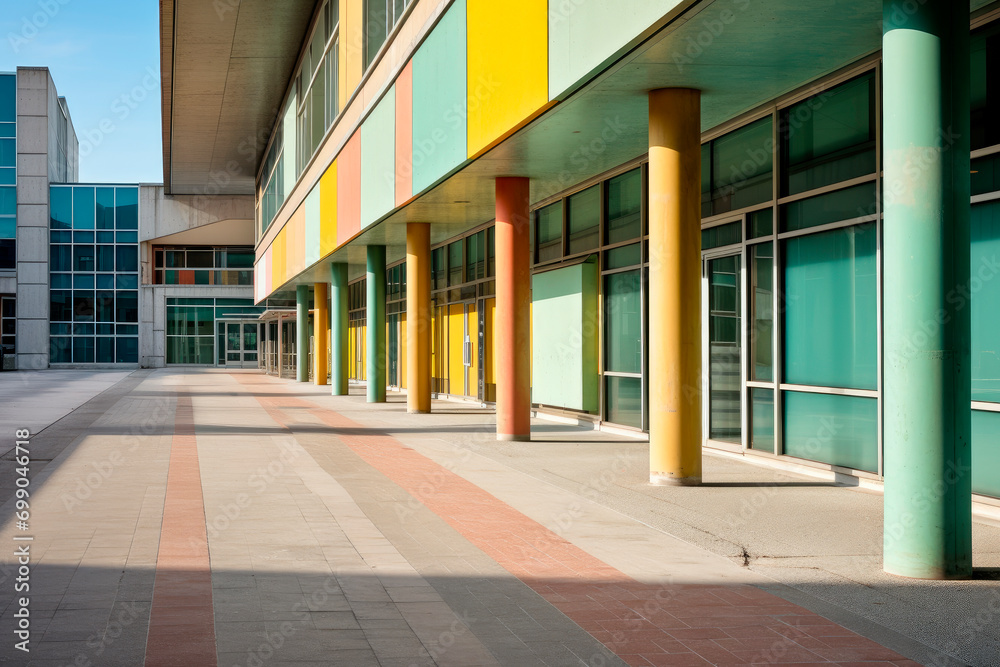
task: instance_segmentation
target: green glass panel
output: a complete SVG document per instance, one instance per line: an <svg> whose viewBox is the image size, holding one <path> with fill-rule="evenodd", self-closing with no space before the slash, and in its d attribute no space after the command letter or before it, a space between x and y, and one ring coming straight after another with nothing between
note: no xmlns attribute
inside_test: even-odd
<svg viewBox="0 0 1000 667"><path fill-rule="evenodd" d="M96 340L96 363L115 363L115 358L114 352L115 344L115 339L107 337L98 337Z"/></svg>
<svg viewBox="0 0 1000 667"><path fill-rule="evenodd" d="M76 289L94 289L95 285L94 274L90 273L79 273L73 275L73 287Z"/></svg>
<svg viewBox="0 0 1000 667"><path fill-rule="evenodd" d="M68 231L56 231L54 230L50 232L50 243L72 243L72 232Z"/></svg>
<svg viewBox="0 0 1000 667"><path fill-rule="evenodd" d="M110 187L98 187L96 190L96 229L113 230L115 227L115 189Z"/></svg>
<svg viewBox="0 0 1000 667"><path fill-rule="evenodd" d="M93 336L95 333L95 325L92 323L74 323L72 326L72 332L74 336Z"/></svg>
<svg viewBox="0 0 1000 667"><path fill-rule="evenodd" d="M113 272L115 269L115 247L112 245L98 245L96 248L96 270L100 272Z"/></svg>
<svg viewBox="0 0 1000 667"><path fill-rule="evenodd" d="M93 290L74 290L73 295L73 322L93 322L95 313L95 294Z"/></svg>
<svg viewBox="0 0 1000 667"><path fill-rule="evenodd" d="M878 399L861 397L785 391L783 395L783 431L784 453L791 456L869 472L877 472L878 461L877 424Z"/></svg>
<svg viewBox="0 0 1000 667"><path fill-rule="evenodd" d="M17 206L16 187L12 186L0 187L0 215L5 215L14 216L17 212Z"/></svg>
<svg viewBox="0 0 1000 667"><path fill-rule="evenodd" d="M1000 413L972 410L972 492L1000 498Z"/></svg>
<svg viewBox="0 0 1000 667"><path fill-rule="evenodd" d="M641 170L637 168L613 178L607 182L607 202L608 210L606 242L612 244L639 238L641 234L642 184Z"/></svg>
<svg viewBox="0 0 1000 667"><path fill-rule="evenodd" d="M737 443L741 442L741 336L740 257L735 255L711 260L708 267L709 299L709 363L710 401L709 438Z"/></svg>
<svg viewBox="0 0 1000 667"><path fill-rule="evenodd" d="M599 233L600 219L600 186L596 185L568 197L568 231L569 255L594 249L598 247L600 243Z"/></svg>
<svg viewBox="0 0 1000 667"><path fill-rule="evenodd" d="M95 339L91 337L73 337L73 363L93 363L95 360Z"/></svg>
<svg viewBox="0 0 1000 667"><path fill-rule="evenodd" d="M95 269L95 247L91 245L75 245L73 248L73 271L93 272Z"/></svg>
<svg viewBox="0 0 1000 667"><path fill-rule="evenodd" d="M447 287L447 277L445 267L445 248L438 248L432 251L431 256L432 284L433 289L441 289Z"/></svg>
<svg viewBox="0 0 1000 667"><path fill-rule="evenodd" d="M118 363L138 363L138 338L132 337L118 337L116 340L116 348L115 361Z"/></svg>
<svg viewBox="0 0 1000 667"><path fill-rule="evenodd" d="M0 167L16 167L16 159L17 155L16 146L16 139L0 139Z"/></svg>
<svg viewBox="0 0 1000 667"><path fill-rule="evenodd" d="M448 254L448 286L460 285L463 281L463 243L461 240L452 243L447 246Z"/></svg>
<svg viewBox="0 0 1000 667"><path fill-rule="evenodd" d="M226 264L228 268L253 268L255 256L253 250L243 251L228 250L226 254Z"/></svg>
<svg viewBox="0 0 1000 667"><path fill-rule="evenodd" d="M96 331L97 335L101 335L114 336L115 332L115 325L110 323L98 323L96 326Z"/></svg>
<svg viewBox="0 0 1000 667"><path fill-rule="evenodd" d="M74 244L91 244L95 242L94 232L90 231L86 231L82 232L78 231L74 231L72 234Z"/></svg>
<svg viewBox="0 0 1000 667"><path fill-rule="evenodd" d="M605 420L611 423L638 428L642 428L642 412L641 379L633 377L605 376Z"/></svg>
<svg viewBox="0 0 1000 667"><path fill-rule="evenodd" d="M118 324L116 326L116 335L120 336L125 335L135 336L138 335L138 324L130 324L126 325Z"/></svg>
<svg viewBox="0 0 1000 667"><path fill-rule="evenodd" d="M50 293L50 320L57 322L69 322L73 320L72 292L68 290L52 290Z"/></svg>
<svg viewBox="0 0 1000 667"><path fill-rule="evenodd" d="M783 246L785 299L784 335L785 383L875 390L877 378L876 230L874 222L785 240Z"/></svg>
<svg viewBox="0 0 1000 667"><path fill-rule="evenodd" d="M119 272L138 272L138 248L135 246L118 246L116 249L116 270Z"/></svg>
<svg viewBox="0 0 1000 667"><path fill-rule="evenodd" d="M50 227L53 229L72 229L72 188L68 187L50 187Z"/></svg>
<svg viewBox="0 0 1000 667"><path fill-rule="evenodd" d="M781 207L781 232L788 232L871 215L876 212L875 183L864 183L858 185L786 204Z"/></svg>
<svg viewBox="0 0 1000 667"><path fill-rule="evenodd" d="M783 169L783 195L792 195L826 186L875 172L876 160L875 131L875 84L874 73L867 73L857 78L811 97L782 111Z"/></svg>
<svg viewBox="0 0 1000 667"><path fill-rule="evenodd" d="M612 249L605 252L604 257L604 270L610 270L641 264L641 244L637 243Z"/></svg>
<svg viewBox="0 0 1000 667"><path fill-rule="evenodd" d="M166 305L206 305L210 306L214 305L215 301L213 298L188 298L168 297Z"/></svg>
<svg viewBox="0 0 1000 667"><path fill-rule="evenodd" d="M1000 131L995 120L1000 111L1000 57L1000 26L992 24L974 33L970 41L971 69L970 73L971 131L971 149L975 150L995 145L1000 143Z"/></svg>
<svg viewBox="0 0 1000 667"><path fill-rule="evenodd" d="M52 337L50 340L50 363L72 363L72 338L66 337Z"/></svg>
<svg viewBox="0 0 1000 667"><path fill-rule="evenodd" d="M536 254L536 263L560 258L562 254L562 202L558 202L536 211L536 227L535 232Z"/></svg>
<svg viewBox="0 0 1000 667"><path fill-rule="evenodd" d="M971 195L977 195L989 193L1000 190L1000 154L993 154L972 160L971 165Z"/></svg>
<svg viewBox="0 0 1000 667"><path fill-rule="evenodd" d="M0 185L9 185L13 186L16 185L16 169L12 168L0 168Z"/></svg>
<svg viewBox="0 0 1000 667"><path fill-rule="evenodd" d="M16 137L16 123L12 122L0 122L0 137Z"/></svg>
<svg viewBox="0 0 1000 667"><path fill-rule="evenodd" d="M95 318L97 322L111 323L115 321L114 312L114 291L97 291L96 295L95 310Z"/></svg>
<svg viewBox="0 0 1000 667"><path fill-rule="evenodd" d="M115 241L115 236L114 232L106 231L97 231L96 234L96 242L104 244L113 244Z"/></svg>
<svg viewBox="0 0 1000 667"><path fill-rule="evenodd" d="M116 314L115 321L118 323L129 323L138 322L138 291L118 291L116 294Z"/></svg>
<svg viewBox="0 0 1000 667"><path fill-rule="evenodd" d="M50 275L50 289L68 289L72 287L72 274L66 273L55 273Z"/></svg>
<svg viewBox="0 0 1000 667"><path fill-rule="evenodd" d="M774 391L770 389L755 388L750 388L751 416L751 436L749 445L751 449L775 453L774 406Z"/></svg>
<svg viewBox="0 0 1000 667"><path fill-rule="evenodd" d="M115 189L116 203L116 226L117 230L138 230L138 188L134 187L119 187ZM122 235L119 235L119 243L123 240Z"/></svg>
<svg viewBox="0 0 1000 667"><path fill-rule="evenodd" d="M773 231L773 208L768 208L748 214L748 237L752 239L770 235Z"/></svg>
<svg viewBox="0 0 1000 667"><path fill-rule="evenodd" d="M98 289L114 289L115 285L115 278L113 274L100 274L96 275L97 281L96 285Z"/></svg>
<svg viewBox="0 0 1000 667"><path fill-rule="evenodd" d="M17 98L16 87L16 74L8 74L0 75L0 121L5 122L16 122L16 102Z"/></svg>
<svg viewBox="0 0 1000 667"><path fill-rule="evenodd" d="M1000 301L1000 282L997 278L1000 265L1000 202L988 202L972 206L970 224L971 252L971 277L967 289L953 290L949 300L959 299L963 304L966 298L971 298L972 400L1000 402L1000 310L997 306Z"/></svg>
<svg viewBox="0 0 1000 667"><path fill-rule="evenodd" d="M750 370L752 379L760 381L773 381L773 343L774 339L773 312L773 243L767 242L750 247L752 293L751 293L753 317L750 334Z"/></svg>
<svg viewBox="0 0 1000 667"><path fill-rule="evenodd" d="M193 364L212 365L215 345L213 336L193 336L167 337L166 363L175 364Z"/></svg>
<svg viewBox="0 0 1000 667"><path fill-rule="evenodd" d="M712 172L711 163L712 157L711 142L707 142L701 145L701 216L704 218L712 216Z"/></svg>
<svg viewBox="0 0 1000 667"><path fill-rule="evenodd" d="M640 272L636 270L605 276L604 312L605 328L605 369L614 372L642 373L641 325L641 297Z"/></svg>
<svg viewBox="0 0 1000 667"><path fill-rule="evenodd" d="M50 336L60 336L71 335L72 325L65 323L50 323Z"/></svg>
<svg viewBox="0 0 1000 667"><path fill-rule="evenodd" d="M702 250L707 250L715 248L739 243L742 241L741 222L736 222L720 225L702 230Z"/></svg>
<svg viewBox="0 0 1000 667"><path fill-rule="evenodd" d="M772 118L769 116L711 141L711 164L710 215L715 215L755 205L772 199L773 149Z"/></svg>
<svg viewBox="0 0 1000 667"><path fill-rule="evenodd" d="M75 230L93 230L95 227L95 187L73 187L73 223L72 228Z"/></svg>
<svg viewBox="0 0 1000 667"><path fill-rule="evenodd" d="M16 239L16 218L0 218L0 238L5 239Z"/></svg>
<svg viewBox="0 0 1000 667"><path fill-rule="evenodd" d="M68 245L50 245L50 271L73 271L72 251L72 247Z"/></svg>

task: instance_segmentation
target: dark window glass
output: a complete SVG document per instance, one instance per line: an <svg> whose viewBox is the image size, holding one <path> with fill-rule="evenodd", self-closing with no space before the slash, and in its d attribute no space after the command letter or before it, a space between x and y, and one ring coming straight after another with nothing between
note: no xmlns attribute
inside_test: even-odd
<svg viewBox="0 0 1000 667"><path fill-rule="evenodd" d="M226 260L228 268L253 268L255 256L253 251L240 251L228 250Z"/></svg>
<svg viewBox="0 0 1000 667"><path fill-rule="evenodd" d="M50 243L72 243L72 232L68 231L50 231Z"/></svg>
<svg viewBox="0 0 1000 667"><path fill-rule="evenodd" d="M17 212L17 206L16 187L10 186L12 187L0 187L0 215L7 215L14 216Z"/></svg>
<svg viewBox="0 0 1000 667"><path fill-rule="evenodd" d="M706 250L733 244L740 243L742 239L741 228L741 221L729 223L702 230L702 249Z"/></svg>
<svg viewBox="0 0 1000 667"><path fill-rule="evenodd" d="M73 340L73 363L93 363L95 359L95 339L91 337L75 337Z"/></svg>
<svg viewBox="0 0 1000 667"><path fill-rule="evenodd" d="M468 276L469 280L481 279L486 277L486 232L482 231L467 238L466 241Z"/></svg>
<svg viewBox="0 0 1000 667"><path fill-rule="evenodd" d="M568 197L568 231L569 255L583 252L597 248L600 242L599 237L600 213L600 186L596 185Z"/></svg>
<svg viewBox="0 0 1000 667"><path fill-rule="evenodd" d="M72 228L75 230L93 230L95 226L95 188L91 187L73 187L73 224Z"/></svg>
<svg viewBox="0 0 1000 667"><path fill-rule="evenodd" d="M116 270L119 272L134 272L138 271L138 250L136 246L118 246L116 249Z"/></svg>
<svg viewBox="0 0 1000 667"><path fill-rule="evenodd" d="M115 226L114 216L115 216L114 188L106 187L98 187L96 190L96 229L114 230Z"/></svg>
<svg viewBox="0 0 1000 667"><path fill-rule="evenodd" d="M122 275L122 274L117 275L115 279L115 285L117 289L138 289L138 275L134 273Z"/></svg>
<svg viewBox="0 0 1000 667"><path fill-rule="evenodd" d="M773 230L773 208L768 208L748 214L748 238L756 238L772 234Z"/></svg>
<svg viewBox="0 0 1000 667"><path fill-rule="evenodd" d="M536 216L535 240L536 244L536 263L560 258L562 254L562 225L563 221L561 201L538 210Z"/></svg>
<svg viewBox="0 0 1000 667"><path fill-rule="evenodd" d="M826 193L786 204L780 207L781 231L787 232L871 215L875 213L875 201L876 187L874 183L862 183L862 184Z"/></svg>
<svg viewBox="0 0 1000 667"><path fill-rule="evenodd" d="M114 265L115 247L110 245L98 245L96 248L96 270L100 272L113 272L115 269Z"/></svg>
<svg viewBox="0 0 1000 667"><path fill-rule="evenodd" d="M72 359L72 338L66 337L52 337L50 340L50 363L71 363Z"/></svg>
<svg viewBox="0 0 1000 667"><path fill-rule="evenodd" d="M105 275L99 274L96 277L96 285L98 289L114 289L114 275L110 274Z"/></svg>
<svg viewBox="0 0 1000 667"><path fill-rule="evenodd" d="M57 322L69 322L73 320L72 292L65 290L54 290L50 292L50 320Z"/></svg>
<svg viewBox="0 0 1000 667"><path fill-rule="evenodd" d="M93 322L95 312L94 305L95 293L91 290L75 290L73 293L73 318L74 322Z"/></svg>
<svg viewBox="0 0 1000 667"><path fill-rule="evenodd" d="M72 188L66 187L52 187L50 190L50 227L53 229L72 229Z"/></svg>
<svg viewBox="0 0 1000 667"><path fill-rule="evenodd" d="M92 272L95 270L95 250L94 246L88 245L83 246L77 245L73 247L73 271Z"/></svg>
<svg viewBox="0 0 1000 667"><path fill-rule="evenodd" d="M490 227L487 231L487 255L488 259L487 264L487 274L489 278L495 276L495 227Z"/></svg>
<svg viewBox="0 0 1000 667"><path fill-rule="evenodd" d="M605 276L605 369L614 372L642 373L641 327L642 326L640 272L635 270Z"/></svg>
<svg viewBox="0 0 1000 667"><path fill-rule="evenodd" d="M130 188L116 188L116 228L119 230L138 230L138 188L132 187Z"/></svg>
<svg viewBox="0 0 1000 667"><path fill-rule="evenodd" d="M612 244L638 238L641 234L641 211L642 187L641 170L638 168L610 179L607 185L608 213L606 240L607 244Z"/></svg>
<svg viewBox="0 0 1000 667"><path fill-rule="evenodd" d="M138 235L136 231L129 231L127 232L117 232L115 238L118 243L138 243Z"/></svg>
<svg viewBox="0 0 1000 667"><path fill-rule="evenodd" d="M16 122L16 75L12 74L0 75L0 122Z"/></svg>
<svg viewBox="0 0 1000 667"><path fill-rule="evenodd" d="M165 250L165 268L185 268L185 255L184 251L178 250Z"/></svg>
<svg viewBox="0 0 1000 667"><path fill-rule="evenodd" d="M16 239L0 239L0 269L12 269L16 268Z"/></svg>
<svg viewBox="0 0 1000 667"><path fill-rule="evenodd" d="M875 81L873 72L860 77L818 94L792 106L782 112L783 195L793 195L875 172L876 160L875 131Z"/></svg>
<svg viewBox="0 0 1000 667"><path fill-rule="evenodd" d="M72 233L73 238L73 242L77 244L91 244L95 242L94 232L89 231L80 232L76 231Z"/></svg>
<svg viewBox="0 0 1000 667"><path fill-rule="evenodd" d="M432 251L431 256L432 284L433 289L441 289L447 286L446 280L445 261L444 248L438 248Z"/></svg>
<svg viewBox="0 0 1000 667"><path fill-rule="evenodd" d="M365 5L365 69L371 64L387 37L391 23L391 0L366 0Z"/></svg>
<svg viewBox="0 0 1000 667"><path fill-rule="evenodd" d="M99 291L96 293L95 312L95 320L98 322L110 323L115 321L114 310L114 291Z"/></svg>
<svg viewBox="0 0 1000 667"><path fill-rule="evenodd" d="M187 268L213 268L214 260L214 253L210 250L187 250Z"/></svg>
<svg viewBox="0 0 1000 667"><path fill-rule="evenodd" d="M463 253L462 240L448 244L448 286L453 286L463 282Z"/></svg>
<svg viewBox="0 0 1000 667"><path fill-rule="evenodd" d="M1000 154L993 154L972 160L971 165L971 194L976 195L988 193L1000 190Z"/></svg>
<svg viewBox="0 0 1000 667"><path fill-rule="evenodd" d="M50 271L63 271L67 272L73 270L72 251L72 247L68 245L50 245Z"/></svg>
<svg viewBox="0 0 1000 667"><path fill-rule="evenodd" d="M115 359L114 354L114 338L102 337L96 338L96 363L114 363Z"/></svg>
<svg viewBox="0 0 1000 667"><path fill-rule="evenodd" d="M78 273L73 275L73 287L76 289L94 289L95 286L94 281L94 274L90 273Z"/></svg>
<svg viewBox="0 0 1000 667"><path fill-rule="evenodd" d="M754 245L749 248L751 268L751 306L752 316L750 336L750 361L751 379L761 381L773 381L773 246L771 242Z"/></svg>
<svg viewBox="0 0 1000 667"><path fill-rule="evenodd" d="M991 26L972 35L970 46L971 58L971 76L970 81L971 103L971 149L975 150L995 145L1000 143L1000 129L995 120L1000 112L1000 26Z"/></svg>
<svg viewBox="0 0 1000 667"><path fill-rule="evenodd" d="M116 295L116 322L121 323L131 323L138 322L138 292L134 291L119 291Z"/></svg>
<svg viewBox="0 0 1000 667"><path fill-rule="evenodd" d="M16 185L16 169L12 168L0 168L0 185Z"/></svg>
<svg viewBox="0 0 1000 667"><path fill-rule="evenodd" d="M740 209L767 201L773 197L772 175L773 171L773 151L772 118L768 116L712 141L708 150L703 150L703 160L708 159L711 164L702 166L702 174L711 178L708 188L703 183L703 216L714 215Z"/></svg>
<svg viewBox="0 0 1000 667"><path fill-rule="evenodd" d="M133 337L119 337L116 341L116 356L115 361L118 363L138 363L138 339Z"/></svg>
<svg viewBox="0 0 1000 667"><path fill-rule="evenodd" d="M68 289L72 287L72 274L66 273L54 273L50 275L50 287L53 289Z"/></svg>
<svg viewBox="0 0 1000 667"><path fill-rule="evenodd" d="M16 139L0 139L0 167L16 167Z"/></svg>
<svg viewBox="0 0 1000 667"><path fill-rule="evenodd" d="M614 248L605 252L604 270L608 270L622 268L640 264L641 262L641 249L639 243Z"/></svg>

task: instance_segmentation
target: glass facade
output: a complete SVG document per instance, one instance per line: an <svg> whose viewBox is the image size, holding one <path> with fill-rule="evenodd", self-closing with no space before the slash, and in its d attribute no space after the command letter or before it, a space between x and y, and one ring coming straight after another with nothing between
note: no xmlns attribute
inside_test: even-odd
<svg viewBox="0 0 1000 667"><path fill-rule="evenodd" d="M121 363L138 364L139 295L138 186L52 185L50 191L50 363Z"/></svg>
<svg viewBox="0 0 1000 667"><path fill-rule="evenodd" d="M158 247L153 250L154 262L153 283L169 285L218 285L249 286L253 285L253 273L254 251L252 247L203 247Z"/></svg>
<svg viewBox="0 0 1000 667"><path fill-rule="evenodd" d="M266 310L264 306L253 306L253 299L225 298L183 298L167 297L166 302L166 364L224 365L229 361L239 361L228 358L227 354L240 354L241 358L249 362L257 362L257 317ZM225 321L239 321L238 327L228 326L235 323ZM234 341L228 341L231 333ZM243 352L251 352L248 357Z"/></svg>
<svg viewBox="0 0 1000 667"><path fill-rule="evenodd" d="M401 19L406 8L414 0L365 0L364 66L366 70L374 60L394 27Z"/></svg>
<svg viewBox="0 0 1000 667"><path fill-rule="evenodd" d="M298 173L303 170L320 144L339 112L338 99L338 69L339 3L335 1L324 4L309 42L302 57L302 62L296 81L298 156L297 165Z"/></svg>
<svg viewBox="0 0 1000 667"><path fill-rule="evenodd" d="M16 218L17 208L16 185L16 160L17 156L16 141L16 74L0 74L0 270L12 270L16 268Z"/></svg>

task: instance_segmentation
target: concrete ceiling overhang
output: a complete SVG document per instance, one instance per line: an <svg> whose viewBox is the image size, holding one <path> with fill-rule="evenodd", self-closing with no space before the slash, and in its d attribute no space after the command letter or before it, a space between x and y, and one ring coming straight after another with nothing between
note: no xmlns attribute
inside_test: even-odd
<svg viewBox="0 0 1000 667"><path fill-rule="evenodd" d="M194 245L217 246L252 246L254 242L254 221L245 219L228 219L198 226L182 231L152 239L148 242L154 245Z"/></svg>
<svg viewBox="0 0 1000 667"><path fill-rule="evenodd" d="M317 0L222 0L161 0L161 62L164 183L167 194L254 194L255 174L279 109L313 13Z"/></svg>

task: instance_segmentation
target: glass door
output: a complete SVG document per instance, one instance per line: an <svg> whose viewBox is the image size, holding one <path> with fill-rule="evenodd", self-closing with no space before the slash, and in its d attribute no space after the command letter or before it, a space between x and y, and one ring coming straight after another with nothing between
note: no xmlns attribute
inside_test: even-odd
<svg viewBox="0 0 1000 667"><path fill-rule="evenodd" d="M387 330L386 345L387 367L387 385L393 387L400 387L400 351L399 347L400 343L400 318L398 313L387 315Z"/></svg>
<svg viewBox="0 0 1000 667"><path fill-rule="evenodd" d="M741 397L742 357L741 254L707 258L705 264L708 306L707 310L708 364L708 439L739 445L742 445L742 402Z"/></svg>
<svg viewBox="0 0 1000 667"><path fill-rule="evenodd" d="M643 358L642 275L639 268L604 275L604 359L603 370L604 394L603 419L610 423L633 427L639 429L643 428L643 397L642 382Z"/></svg>

